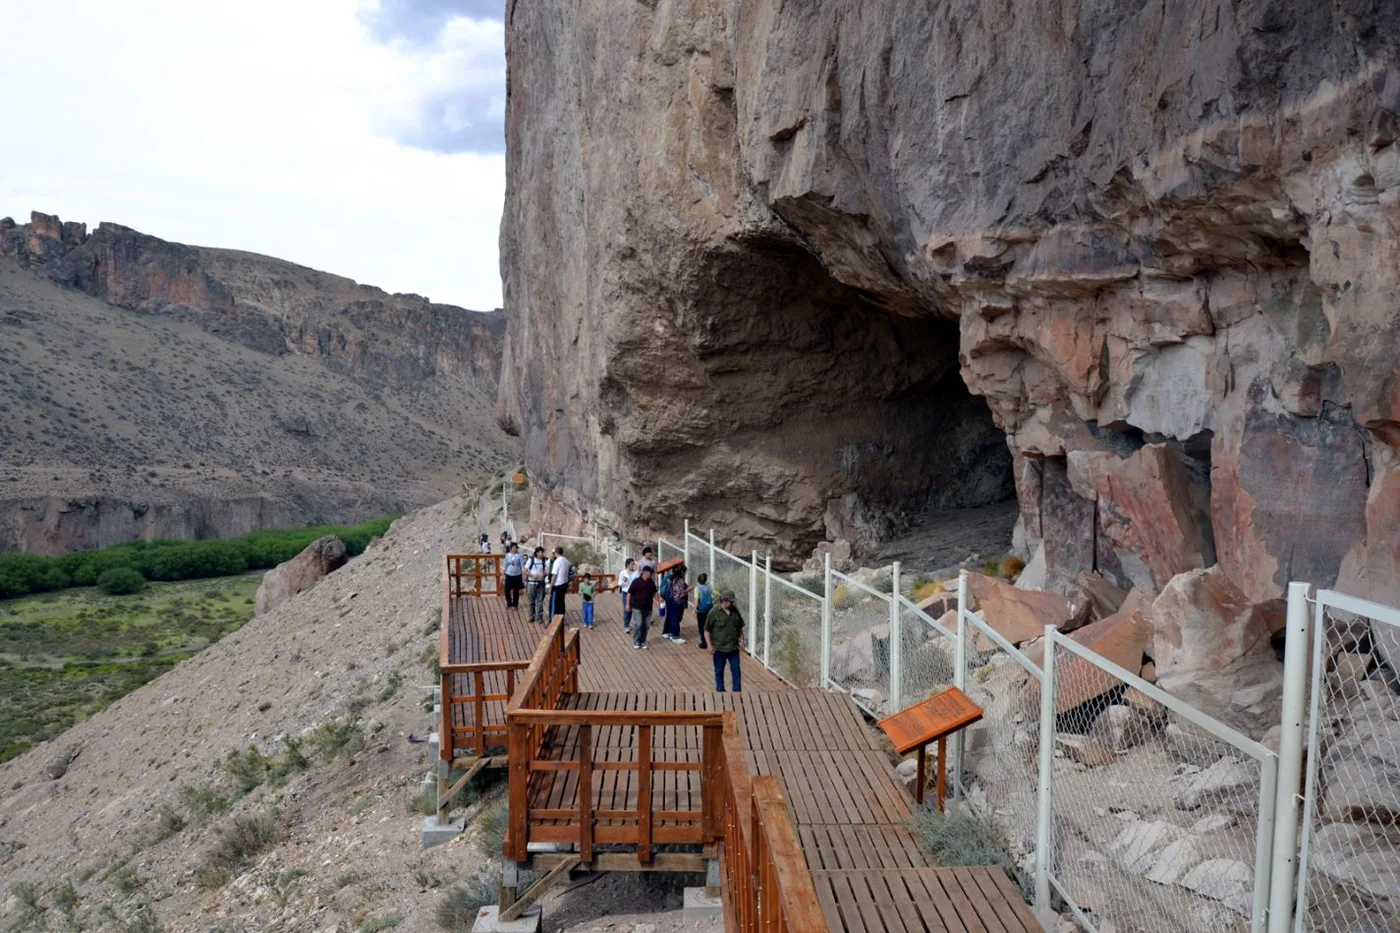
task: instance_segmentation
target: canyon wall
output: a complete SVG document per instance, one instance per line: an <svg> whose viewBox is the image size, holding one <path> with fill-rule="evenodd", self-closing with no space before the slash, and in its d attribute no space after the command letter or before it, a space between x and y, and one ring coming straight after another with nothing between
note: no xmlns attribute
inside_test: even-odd
<svg viewBox="0 0 1400 933"><path fill-rule="evenodd" d="M466 375L477 388L493 395L497 391L505 316L501 310L483 313L435 303L415 294L388 294L381 289L258 254L174 243L107 221L89 234L85 224L61 221L59 217L34 211L28 224L18 225L8 218L0 220L0 252L56 282L125 309L176 316L193 321L210 332L267 354L297 353L321 359L338 371L403 390L441 373Z"/></svg>
<svg viewBox="0 0 1400 933"><path fill-rule="evenodd" d="M878 536L898 522L897 503L974 504L996 496L995 448L1006 444L1021 510L1019 542L1049 586L1066 590L1085 568L1154 592L1176 573L1217 563L1255 601L1277 596L1295 578L1400 601L1400 143L1400 7L1377 0L1187 0L1173 4L911 2L791 4L768 0L668 0L623 5L584 0L567 9L512 1L508 15L508 190L501 245L509 324L498 416L520 434L548 512L623 526L675 527L687 513L741 539L774 536L799 553L821 538ZM969 406L986 404L998 431L992 445ZM991 482L966 482L968 463L982 466Z"/></svg>
<svg viewBox="0 0 1400 933"><path fill-rule="evenodd" d="M94 231L36 212L28 225L0 219L0 481L0 550L55 554L136 539L228 537L263 528L348 523L432 504L459 491L463 482L500 474L520 460L516 445L493 420L505 319L502 310L484 314L394 294L267 257L172 243L109 223Z"/></svg>

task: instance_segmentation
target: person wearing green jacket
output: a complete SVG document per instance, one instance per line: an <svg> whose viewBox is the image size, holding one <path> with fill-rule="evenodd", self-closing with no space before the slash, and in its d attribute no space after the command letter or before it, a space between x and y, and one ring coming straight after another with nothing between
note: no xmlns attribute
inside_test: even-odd
<svg viewBox="0 0 1400 933"><path fill-rule="evenodd" d="M720 594L718 607L712 609L706 620L714 666L716 688L717 692L725 692L724 675L725 664L729 665L732 692L741 692L740 646L745 623L740 613L732 590L726 590Z"/></svg>

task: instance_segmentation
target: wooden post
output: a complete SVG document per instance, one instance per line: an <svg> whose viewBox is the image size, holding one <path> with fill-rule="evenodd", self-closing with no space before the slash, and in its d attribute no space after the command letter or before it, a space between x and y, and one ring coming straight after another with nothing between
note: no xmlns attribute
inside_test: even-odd
<svg viewBox="0 0 1400 933"><path fill-rule="evenodd" d="M713 843L720 835L723 801L721 794L723 789L724 777L721 770L722 758L722 734L720 725L705 725L702 730L702 829L705 843Z"/></svg>
<svg viewBox="0 0 1400 933"><path fill-rule="evenodd" d="M452 687L452 675L444 671L441 675L441 695L440 708L439 739L440 759L451 762L454 752L453 742Z"/></svg>
<svg viewBox="0 0 1400 933"><path fill-rule="evenodd" d="M579 800L579 854L581 862L586 866L592 862L593 836L592 791L592 725L586 722L579 725L579 747L580 751L578 796Z"/></svg>
<svg viewBox="0 0 1400 933"><path fill-rule="evenodd" d="M509 722L508 727L509 788L508 793L508 826L507 857L517 861L523 861L528 858L528 786L530 759L533 753L528 740L529 727Z"/></svg>
<svg viewBox="0 0 1400 933"><path fill-rule="evenodd" d="M917 751L916 758L917 762L915 796L916 802L920 804L923 803L926 782L926 745L920 745Z"/></svg>
<svg viewBox="0 0 1400 933"><path fill-rule="evenodd" d="M474 702L474 712L475 720L474 724L476 753L478 757L485 757L486 752L485 735L485 694L484 673L479 669L473 672L473 681L475 693Z"/></svg>
<svg viewBox="0 0 1400 933"><path fill-rule="evenodd" d="M651 848L652 844L652 726L642 724L638 729L638 747L637 751L638 775L638 858L644 865L652 860Z"/></svg>
<svg viewBox="0 0 1400 933"><path fill-rule="evenodd" d="M946 736L938 738L938 752L936 782L936 804L940 813L944 813L944 804L946 792L947 745Z"/></svg>

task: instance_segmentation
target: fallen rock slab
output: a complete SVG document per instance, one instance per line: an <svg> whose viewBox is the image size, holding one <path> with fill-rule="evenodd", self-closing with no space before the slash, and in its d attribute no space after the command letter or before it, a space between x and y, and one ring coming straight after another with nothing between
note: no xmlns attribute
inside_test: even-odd
<svg viewBox="0 0 1400 933"><path fill-rule="evenodd" d="M294 557L265 574L256 595L255 602L256 613L261 615L280 605L344 565L349 556L344 544L336 535L327 535L313 542Z"/></svg>
<svg viewBox="0 0 1400 933"><path fill-rule="evenodd" d="M1019 589L1011 584L982 575L969 573L968 578L968 591L979 600L982 616L986 623L1015 646L1042 635L1044 626L1053 625L1061 631L1070 631L1082 625L1088 616L1088 601L1083 599L1068 599L1049 592ZM996 646L991 640L979 634L977 649L987 652Z"/></svg>

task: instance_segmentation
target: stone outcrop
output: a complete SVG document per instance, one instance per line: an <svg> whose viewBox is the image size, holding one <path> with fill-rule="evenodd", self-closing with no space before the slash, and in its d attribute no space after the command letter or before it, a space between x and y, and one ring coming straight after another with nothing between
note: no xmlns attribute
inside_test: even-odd
<svg viewBox="0 0 1400 933"><path fill-rule="evenodd" d="M1014 483L1027 557L1039 550L1047 586L1067 595L1083 570L1153 595L1176 574L1217 564L1251 604L1280 596L1289 578L1341 584L1362 595L1399 600L1400 373L1400 7L1368 0L1321 4L1292 0L1191 0L1167 5L890 3L709 0L623 5L584 0L562 14L544 4L512 3L508 19L508 187L501 253L510 325L498 414L519 433L549 517L672 528L688 513L735 541L770 537L804 555L821 539L867 544L922 507L975 503ZM1012 458L1009 478L992 456L1004 437Z"/></svg>
<svg viewBox="0 0 1400 933"><path fill-rule="evenodd" d="M255 597L256 613L260 615L273 609L310 587L345 564L347 557L346 545L335 535L326 535L310 544L294 557L282 563L264 575Z"/></svg>
<svg viewBox="0 0 1400 933"><path fill-rule="evenodd" d="M33 211L30 224L0 227L0 252L52 280L130 310L179 316L193 321L208 330L267 354L297 353L322 359L342 372L399 388L411 387L442 372L467 373L475 386L492 395L497 391L505 317L502 311L479 313L435 303L414 294L395 294L280 260L239 251L190 246L166 241L108 221L89 234L85 224L61 221L55 216Z"/></svg>

